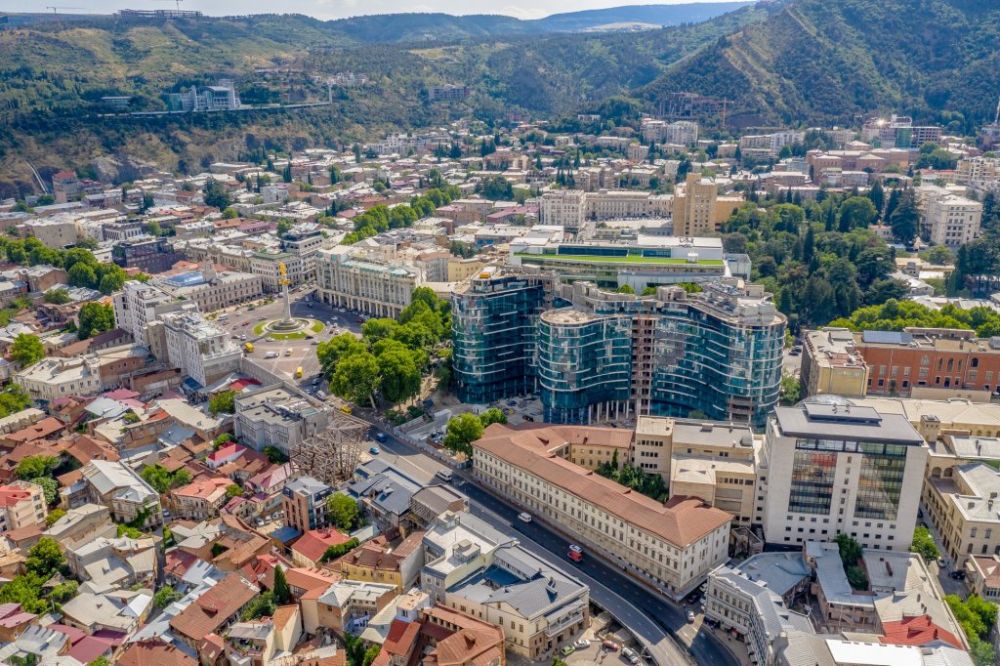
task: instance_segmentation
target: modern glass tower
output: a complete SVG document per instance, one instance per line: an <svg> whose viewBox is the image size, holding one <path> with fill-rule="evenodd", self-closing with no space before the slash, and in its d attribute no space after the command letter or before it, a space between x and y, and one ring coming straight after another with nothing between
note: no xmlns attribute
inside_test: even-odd
<svg viewBox="0 0 1000 666"><path fill-rule="evenodd" d="M453 370L459 399L469 403L486 403L535 391L536 339L538 318L545 307L550 293L545 287L552 279L544 276L511 275L497 276L490 274L472 279L467 287L453 296L452 322L453 332Z"/></svg>
<svg viewBox="0 0 1000 666"><path fill-rule="evenodd" d="M548 423L587 423L639 414L694 416L762 425L778 401L781 375L781 357L786 321L759 287L728 280L706 285L704 292L690 295L678 287L661 287L653 297L639 297L604 291L588 283L559 286L559 296L572 305L542 313L538 326L538 388Z"/></svg>

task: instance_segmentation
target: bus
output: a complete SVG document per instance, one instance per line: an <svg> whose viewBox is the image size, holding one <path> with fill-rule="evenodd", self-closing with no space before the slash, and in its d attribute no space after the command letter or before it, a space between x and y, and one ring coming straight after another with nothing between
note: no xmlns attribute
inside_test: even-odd
<svg viewBox="0 0 1000 666"><path fill-rule="evenodd" d="M300 365L296 370L294 375L296 379L302 378L303 376L303 369Z"/></svg>
<svg viewBox="0 0 1000 666"><path fill-rule="evenodd" d="M571 560L578 563L583 561L583 551L581 547L575 544L571 544L568 549L567 557Z"/></svg>

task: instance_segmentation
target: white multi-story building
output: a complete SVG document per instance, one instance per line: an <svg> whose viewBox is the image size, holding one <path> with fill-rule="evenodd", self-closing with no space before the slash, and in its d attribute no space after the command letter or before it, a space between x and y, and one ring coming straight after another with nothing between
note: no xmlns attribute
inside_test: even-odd
<svg viewBox="0 0 1000 666"><path fill-rule="evenodd" d="M47 247L55 249L61 249L73 245L77 242L77 227L74 215L66 214L44 219L38 219L25 222L25 227L29 234L35 237Z"/></svg>
<svg viewBox="0 0 1000 666"><path fill-rule="evenodd" d="M924 207L921 224L932 243L955 248L968 243L975 239L980 229L983 210L982 204L971 199L953 194L928 199Z"/></svg>
<svg viewBox="0 0 1000 666"><path fill-rule="evenodd" d="M241 442L258 450L273 446L287 453L305 438L314 436L326 429L329 423L329 414L306 399L295 395L278 385L273 385L239 395L235 401L236 416L234 425L235 435Z"/></svg>
<svg viewBox="0 0 1000 666"><path fill-rule="evenodd" d="M488 427L482 438L474 443L474 475L494 492L574 537L579 544L597 551L676 599L685 596L704 581L709 572L727 560L730 528L733 516L696 498L675 496L665 504L630 490L567 460L572 444L549 429L515 430L503 425L495 424Z"/></svg>
<svg viewBox="0 0 1000 666"><path fill-rule="evenodd" d="M293 287L302 283L305 278L305 264L302 257L288 252L276 251L266 251L262 250L252 253L250 260L250 266L252 274L260 276L264 289L271 292L280 291L281 287L280 265L285 264L285 277L288 281L289 286Z"/></svg>
<svg viewBox="0 0 1000 666"><path fill-rule="evenodd" d="M260 276L251 273L235 272L219 272L207 261L205 266L197 270L152 280L150 284L160 289L167 295L176 299L184 299L195 302L201 312L210 312L258 298L263 294L263 282Z"/></svg>
<svg viewBox="0 0 1000 666"><path fill-rule="evenodd" d="M113 302L116 326L130 333L137 344L149 345L148 326L160 320L161 315L171 312L196 310L196 305L188 301L184 301L154 285L134 280L125 282L122 289L113 295Z"/></svg>
<svg viewBox="0 0 1000 666"><path fill-rule="evenodd" d="M559 190L544 193L540 202L539 217L542 224L548 225L561 226L572 232L577 232L584 223L586 210L586 193L579 190Z"/></svg>
<svg viewBox="0 0 1000 666"><path fill-rule="evenodd" d="M758 470L759 495L764 497L758 522L762 524L766 542L786 546L800 546L809 541L831 541L840 533L848 534L864 547L879 550L905 551L909 549L916 520L928 450L923 438L903 416L849 403L845 399L827 398L822 401L808 401L793 407L777 407L769 421Z"/></svg>
<svg viewBox="0 0 1000 666"><path fill-rule="evenodd" d="M580 581L551 567L520 547L516 540L495 530L481 520L468 513L444 512L429 525L423 537L424 566L421 572L421 586L433 602L472 616L503 628L507 649L532 660L538 660L572 642L587 626L589 617L589 588Z"/></svg>
<svg viewBox="0 0 1000 666"><path fill-rule="evenodd" d="M395 317L410 304L414 289L424 283L424 272L417 266L399 261L389 262L380 257L370 256L360 249L350 246L338 246L333 248L319 251L316 256L318 296L325 303L354 310L377 317Z"/></svg>
<svg viewBox="0 0 1000 666"><path fill-rule="evenodd" d="M744 156L776 158L784 146L790 146L796 143L800 143L804 140L805 132L794 130L785 130L772 133L757 135L747 135L740 138L739 149Z"/></svg>
<svg viewBox="0 0 1000 666"><path fill-rule="evenodd" d="M200 313L173 313L162 316L165 331L167 356L171 364L180 368L185 375L190 377L203 387L207 387L213 382L238 369L242 351L224 330L209 322Z"/></svg>
<svg viewBox="0 0 1000 666"><path fill-rule="evenodd" d="M647 118L642 121L641 128L642 138L647 144L651 142L690 146L697 144L699 133L699 127L697 123L683 120L672 122Z"/></svg>

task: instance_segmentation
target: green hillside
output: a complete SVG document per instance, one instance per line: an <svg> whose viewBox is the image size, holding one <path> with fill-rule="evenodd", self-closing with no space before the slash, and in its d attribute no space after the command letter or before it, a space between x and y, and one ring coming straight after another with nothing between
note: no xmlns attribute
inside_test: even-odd
<svg viewBox="0 0 1000 666"><path fill-rule="evenodd" d="M1000 85L1000 4L990 0L798 0L780 5L767 19L719 40L673 66L661 78L637 92L644 98L654 102L668 92L689 91L733 100L731 120L736 125L848 122L874 110L895 110L926 119L954 120L948 111L961 112L964 130L992 115Z"/></svg>

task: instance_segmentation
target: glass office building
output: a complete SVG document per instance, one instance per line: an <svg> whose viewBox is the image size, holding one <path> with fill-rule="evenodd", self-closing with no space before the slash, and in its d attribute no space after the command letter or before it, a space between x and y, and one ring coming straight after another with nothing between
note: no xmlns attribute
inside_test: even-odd
<svg viewBox="0 0 1000 666"><path fill-rule="evenodd" d="M762 426L780 397L781 357L786 321L759 287L730 280L708 284L702 293L690 295L678 287L661 287L655 296L639 297L604 291L587 282L560 286L558 296L570 306L542 313L538 326L538 387L548 423L587 423L630 416L635 413L739 421Z"/></svg>
<svg viewBox="0 0 1000 666"><path fill-rule="evenodd" d="M538 319L546 305L549 292L545 286L551 279L541 276L488 274L471 280L464 290L454 293L452 301L453 373L459 399L468 403L487 403L535 391L536 340Z"/></svg>

